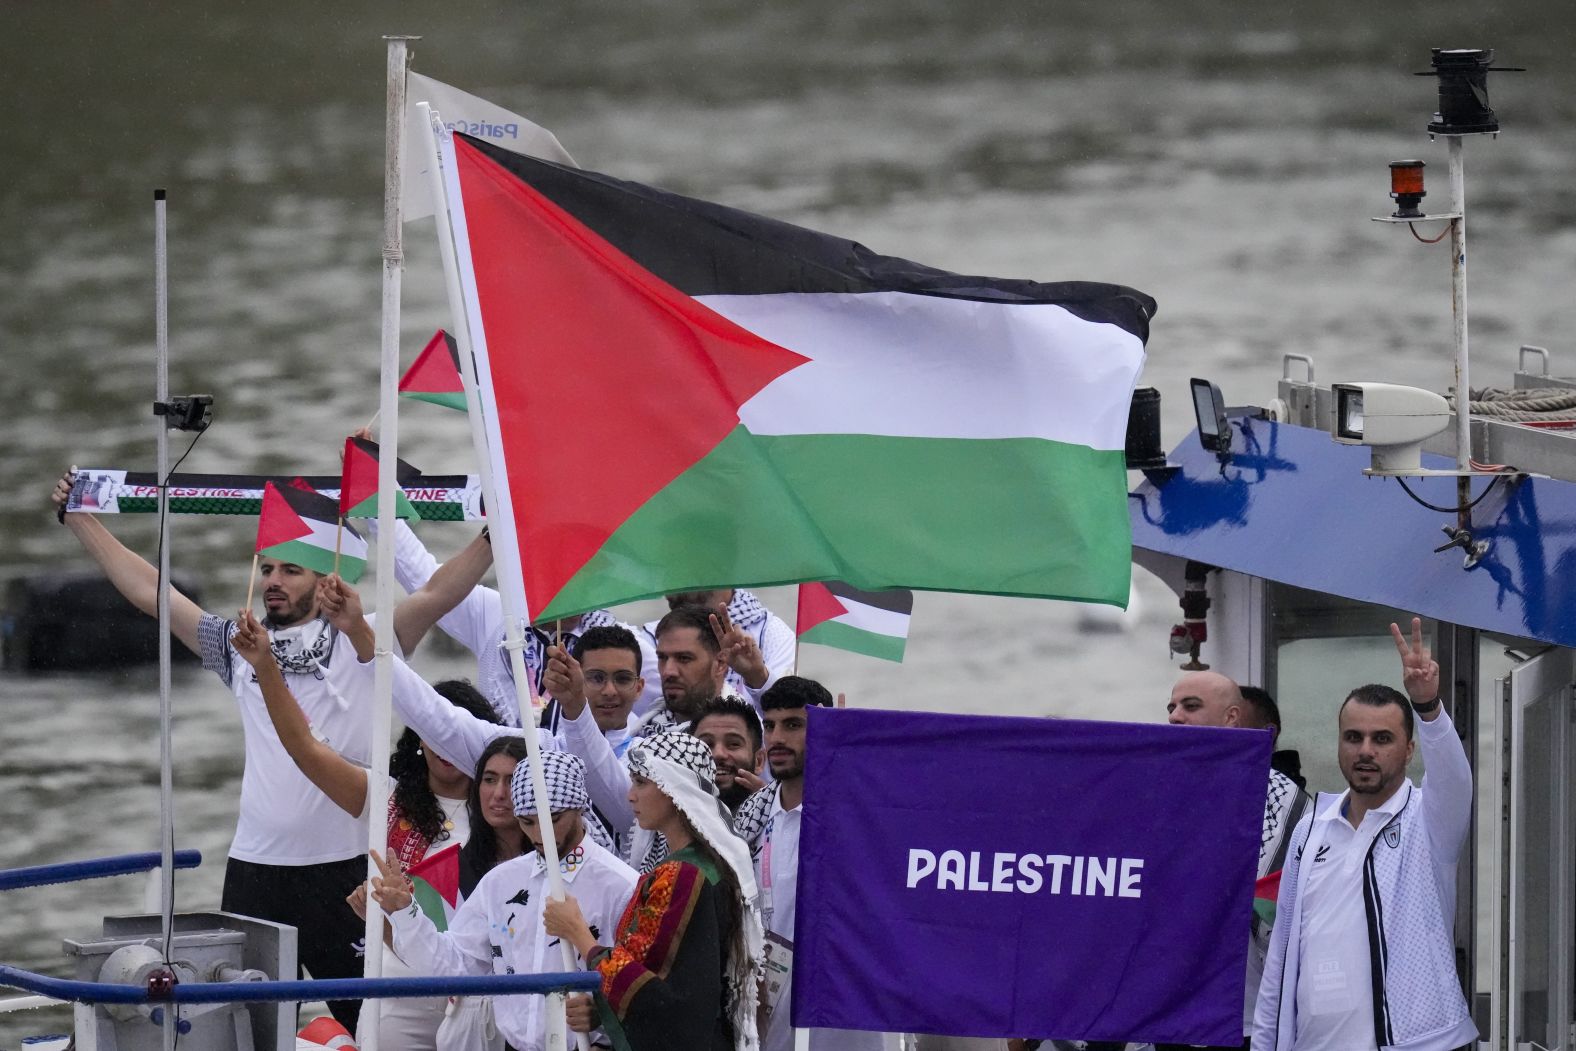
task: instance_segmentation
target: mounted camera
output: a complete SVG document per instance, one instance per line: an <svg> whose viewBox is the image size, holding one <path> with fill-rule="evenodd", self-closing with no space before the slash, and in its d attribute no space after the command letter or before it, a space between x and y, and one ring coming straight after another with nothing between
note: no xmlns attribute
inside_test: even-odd
<svg viewBox="0 0 1576 1051"><path fill-rule="evenodd" d="M1372 447L1372 465L1369 474L1421 474L1422 442L1446 429L1453 417L1448 402L1436 393L1418 388L1386 383L1332 384L1335 406L1331 435L1337 443Z"/></svg>
<svg viewBox="0 0 1576 1051"><path fill-rule="evenodd" d="M212 421L212 407L214 399L210 394L173 397L169 402L154 402L153 415L166 417L166 429L201 432L207 429Z"/></svg>

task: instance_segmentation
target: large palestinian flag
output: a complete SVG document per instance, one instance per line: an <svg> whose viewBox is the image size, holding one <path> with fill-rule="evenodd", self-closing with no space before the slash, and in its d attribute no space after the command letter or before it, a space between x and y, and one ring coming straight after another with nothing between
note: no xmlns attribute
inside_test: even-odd
<svg viewBox="0 0 1576 1051"><path fill-rule="evenodd" d="M292 484L281 487L270 481L265 483L259 517L255 549L258 554L275 558L324 574L335 572L337 544L337 570L345 581L355 583L363 574L367 560L367 546L363 538L348 525L340 525L336 501L307 487Z"/></svg>
<svg viewBox="0 0 1576 1051"><path fill-rule="evenodd" d="M856 243L640 185L509 153L479 140L453 136L449 205L494 470L514 524L528 609L537 620L679 590L837 579L869 591L906 587L1126 603L1130 548L1123 452L1126 418L1155 301L1122 285L972 278L877 254ZM572 439L573 456L555 453Z"/></svg>

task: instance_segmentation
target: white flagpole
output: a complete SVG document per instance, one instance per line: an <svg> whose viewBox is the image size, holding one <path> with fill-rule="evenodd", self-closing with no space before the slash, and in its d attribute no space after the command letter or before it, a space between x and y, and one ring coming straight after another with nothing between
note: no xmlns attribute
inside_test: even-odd
<svg viewBox="0 0 1576 1051"><path fill-rule="evenodd" d="M397 382L399 374L399 342L403 264L401 186L408 42L415 37L389 36L385 38L387 53L387 82L380 407L382 422L378 471L379 513L379 539L376 560L374 702L368 772L368 847L386 855L388 770L393 672L394 601L395 471L398 448ZM369 898L366 910L364 973L367 978L381 977L383 969L383 911ZM378 1051L380 999L364 999L357 1034L361 1051ZM373 862L368 858L368 876L373 875Z"/></svg>
<svg viewBox="0 0 1576 1051"><path fill-rule="evenodd" d="M417 103L418 114L425 111L426 120L420 122L426 138L437 229L455 339L457 343L474 445L477 453L506 632L505 647L508 652L522 721L533 794L540 823L550 830L551 812L536 724L535 688L524 661L523 627L528 611L512 507L498 492L497 478L507 478L502 450L490 442L485 421L498 418L491 388L481 389L477 381L477 365L487 363L485 334L476 299L463 207L456 206L461 201L451 135L440 128L426 103ZM563 995L557 992L548 996L547 1051L562 1051L567 1045ZM555 840L550 832L541 839L550 899L563 900L564 892ZM561 939L560 948L565 971L581 970L572 945ZM575 1034L579 1051L590 1051L585 1034Z"/></svg>

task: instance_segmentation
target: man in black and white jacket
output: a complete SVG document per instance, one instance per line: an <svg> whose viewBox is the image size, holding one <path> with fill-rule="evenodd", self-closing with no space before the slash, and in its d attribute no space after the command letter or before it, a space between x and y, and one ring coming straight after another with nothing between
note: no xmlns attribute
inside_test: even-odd
<svg viewBox="0 0 1576 1051"><path fill-rule="evenodd" d="M1439 699L1439 670L1422 639L1421 621L1413 618L1410 644L1396 625L1390 627L1402 660L1406 697L1386 686L1363 686L1349 694L1339 713L1339 763L1349 791L1315 799L1313 814L1298 825L1280 887L1277 916L1257 1002L1253 1051L1450 1051L1478 1039L1456 972L1452 930L1457 862L1471 819L1472 777L1464 749ZM1405 767L1419 745L1426 766L1422 785L1413 786Z"/></svg>

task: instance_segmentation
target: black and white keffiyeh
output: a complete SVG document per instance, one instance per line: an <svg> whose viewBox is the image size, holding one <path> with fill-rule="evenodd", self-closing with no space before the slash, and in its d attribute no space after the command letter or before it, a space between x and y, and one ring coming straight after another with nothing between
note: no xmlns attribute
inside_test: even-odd
<svg viewBox="0 0 1576 1051"><path fill-rule="evenodd" d="M744 589L734 589L733 596L728 605L727 610L730 621L734 624L752 631L770 617L770 611L754 594Z"/></svg>
<svg viewBox="0 0 1576 1051"><path fill-rule="evenodd" d="M732 826L733 832L749 846L753 858L759 860L764 832L770 821L773 803L781 787L780 783L772 783L755 792L744 801L735 813Z"/></svg>
<svg viewBox="0 0 1576 1051"><path fill-rule="evenodd" d="M1276 867L1275 862L1283 853L1282 846L1291 833L1302 810L1299 801L1305 797L1294 781L1278 771L1270 770L1265 806L1262 822L1258 874L1261 879Z"/></svg>
<svg viewBox="0 0 1576 1051"><path fill-rule="evenodd" d="M611 852L614 848L606 828L591 807L585 780L585 768L581 758L570 753L556 750L540 752L548 793L549 805L554 815L569 810L582 811L587 835L600 845ZM511 780L511 795L516 816L529 816L537 813L531 781L529 760L518 762Z"/></svg>
<svg viewBox="0 0 1576 1051"><path fill-rule="evenodd" d="M758 893L749 847L733 833L731 816L719 797L715 782L715 765L708 746L686 732L667 732L636 740L625 755L631 774L658 784L693 829L731 870L740 892L743 959L731 948L726 977L737 1051L755 1051L759 1047L756 1024L757 986L764 960L764 936L758 912ZM651 849L655 831L637 828L631 858L643 857Z"/></svg>

